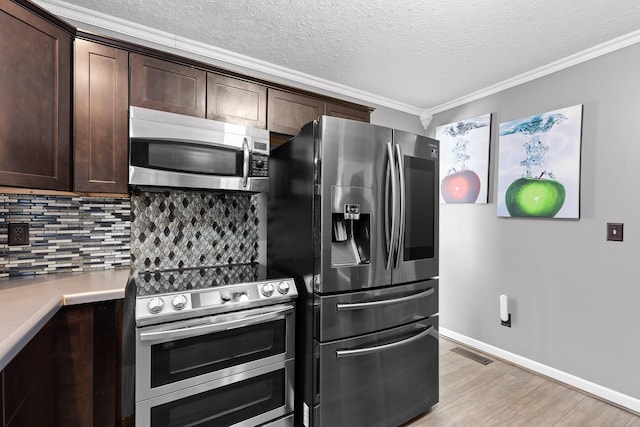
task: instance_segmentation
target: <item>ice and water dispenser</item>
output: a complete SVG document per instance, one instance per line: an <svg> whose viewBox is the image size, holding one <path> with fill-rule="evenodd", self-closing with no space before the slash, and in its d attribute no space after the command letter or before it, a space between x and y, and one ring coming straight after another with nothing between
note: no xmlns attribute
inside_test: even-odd
<svg viewBox="0 0 640 427"><path fill-rule="evenodd" d="M343 187L333 186L332 191L332 226L331 259L332 267L345 267L362 265L370 263L372 204L372 194L371 189L358 187Z"/></svg>

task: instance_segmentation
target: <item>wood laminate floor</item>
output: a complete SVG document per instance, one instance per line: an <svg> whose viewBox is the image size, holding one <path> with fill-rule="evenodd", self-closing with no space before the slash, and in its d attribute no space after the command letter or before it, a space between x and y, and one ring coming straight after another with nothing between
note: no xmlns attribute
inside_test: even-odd
<svg viewBox="0 0 640 427"><path fill-rule="evenodd" d="M440 401L431 411L403 426L406 427L425 427L448 426L464 427L489 426L538 426L587 427L640 427L640 417L554 381L483 354L473 349L468 349L476 353L485 356L494 362L484 365L450 350L456 347L467 348L444 338L440 338Z"/></svg>

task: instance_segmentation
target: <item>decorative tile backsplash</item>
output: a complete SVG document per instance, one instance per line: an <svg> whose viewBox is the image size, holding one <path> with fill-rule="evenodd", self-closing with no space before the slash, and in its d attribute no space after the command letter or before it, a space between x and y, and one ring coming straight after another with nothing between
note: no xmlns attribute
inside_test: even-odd
<svg viewBox="0 0 640 427"><path fill-rule="evenodd" d="M142 273L134 272L136 280L137 295L150 295L154 294L206 288L225 285L231 283L236 283L249 282L259 280L260 274L259 270L263 267L255 263L245 264L226 265L207 268L196 268L172 270L169 272L146 272Z"/></svg>
<svg viewBox="0 0 640 427"><path fill-rule="evenodd" d="M134 269L140 271L148 271L207 266L247 263L255 261L258 256L258 226L257 201L249 195L238 195L230 193L210 193L181 191L153 192L146 192L135 190L131 197L132 220L131 225L131 262Z"/></svg>
<svg viewBox="0 0 640 427"><path fill-rule="evenodd" d="M147 192L135 190L129 198L108 198L73 196L57 196L0 194L0 277L6 277L64 272L78 272L124 266L130 266L138 272L251 263L258 259L258 201L250 195L177 191ZM8 246L8 223L29 223L29 245ZM143 290L144 286L174 288L184 281L186 276L178 275L177 285L157 285L152 278L140 285L138 291ZM154 289L161 292L167 289Z"/></svg>
<svg viewBox="0 0 640 427"><path fill-rule="evenodd" d="M0 277L96 270L130 265L130 200L126 198L104 198L76 196L57 196L0 194ZM29 244L21 246L8 246L8 224L12 223L29 223Z"/></svg>

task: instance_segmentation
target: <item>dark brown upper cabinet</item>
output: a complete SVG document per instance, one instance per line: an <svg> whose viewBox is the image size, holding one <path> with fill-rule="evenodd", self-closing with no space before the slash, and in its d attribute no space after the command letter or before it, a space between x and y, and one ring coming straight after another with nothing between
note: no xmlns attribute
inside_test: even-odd
<svg viewBox="0 0 640 427"><path fill-rule="evenodd" d="M327 102L325 106L325 115L331 116L354 120L366 122L368 123L370 120L370 111L367 109L359 109L337 104Z"/></svg>
<svg viewBox="0 0 640 427"><path fill-rule="evenodd" d="M134 53L131 56L131 74L130 87L131 105L204 118L206 101L206 71Z"/></svg>
<svg viewBox="0 0 640 427"><path fill-rule="evenodd" d="M55 19L45 19L33 11L10 1L1 1L0 9L0 185L57 190L70 190L71 184L70 159L71 127L71 87L72 39L69 30L54 24Z"/></svg>
<svg viewBox="0 0 640 427"><path fill-rule="evenodd" d="M296 135L302 126L324 114L324 101L319 99L269 88L268 93L268 101L267 118L269 131L289 135Z"/></svg>
<svg viewBox="0 0 640 427"><path fill-rule="evenodd" d="M128 52L123 50L83 40L75 40L74 123L74 191L81 192L112 193L127 193L128 115Z"/></svg>
<svg viewBox="0 0 640 427"><path fill-rule="evenodd" d="M213 73L207 73L207 118L246 126L255 128L266 129L267 95L266 87L258 84Z"/></svg>

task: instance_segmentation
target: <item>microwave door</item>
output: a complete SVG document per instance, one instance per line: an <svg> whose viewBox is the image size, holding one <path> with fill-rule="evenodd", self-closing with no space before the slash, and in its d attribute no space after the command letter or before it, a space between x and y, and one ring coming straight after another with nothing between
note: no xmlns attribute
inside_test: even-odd
<svg viewBox="0 0 640 427"><path fill-rule="evenodd" d="M438 275L438 257L439 195L438 174L439 170L438 153L438 141L422 136L400 131L394 129L394 149L399 178L399 233L392 273L392 280L394 284L427 279Z"/></svg>

